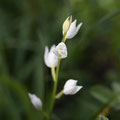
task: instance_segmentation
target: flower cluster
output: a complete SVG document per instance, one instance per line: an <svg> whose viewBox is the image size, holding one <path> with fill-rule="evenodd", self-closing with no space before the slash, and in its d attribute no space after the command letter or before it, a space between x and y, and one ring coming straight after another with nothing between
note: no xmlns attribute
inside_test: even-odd
<svg viewBox="0 0 120 120"><path fill-rule="evenodd" d="M63 30L62 29L63 37L62 42L60 42L57 46L53 45L50 49L50 51L47 46L45 47L44 60L45 63L47 67L52 68L50 69L57 67L58 65L59 58L60 59L66 58L68 54L67 47L65 43L66 39L70 39L74 37L78 32L80 28L82 25L82 23L81 23L76 26L77 19L76 21L75 19L72 23L72 16L71 16L67 18L63 24L62 28ZM62 94L67 95L73 95L77 93L82 87L83 86L78 86L77 84L77 80L72 79L68 79L70 80L67 80L65 84L61 93L59 94L62 95ZM36 95L32 94L29 93L29 97L30 97L32 103L36 109L41 109L42 105L42 102L41 101ZM56 77L55 73L53 73L54 78ZM60 98L58 97L59 95L58 95L57 98ZM55 83L55 80L54 81Z"/></svg>

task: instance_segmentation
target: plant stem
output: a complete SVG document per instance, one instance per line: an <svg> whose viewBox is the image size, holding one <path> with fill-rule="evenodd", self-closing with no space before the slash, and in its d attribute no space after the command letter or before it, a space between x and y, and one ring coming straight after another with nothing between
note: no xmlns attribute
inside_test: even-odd
<svg viewBox="0 0 120 120"><path fill-rule="evenodd" d="M63 90L59 92L55 97L57 99L59 99L63 94Z"/></svg>
<svg viewBox="0 0 120 120"><path fill-rule="evenodd" d="M48 119L48 115L45 113L47 112L45 112L41 109L40 111L46 119L47 117Z"/></svg>
<svg viewBox="0 0 120 120"><path fill-rule="evenodd" d="M53 92L52 93L51 100L50 103L51 101L50 106L49 115L47 119L48 120L50 120L52 116L54 106L56 93L57 89L58 80L59 72L60 65L61 61L61 57L59 57L57 66L56 71L56 75L55 72L55 67L54 69L52 68L51 68L53 80L54 80ZM63 42L67 41L66 40L66 34L64 34L62 41Z"/></svg>
<svg viewBox="0 0 120 120"><path fill-rule="evenodd" d="M54 83L56 79L55 68L56 67L52 67L51 70L51 71L52 76Z"/></svg>
<svg viewBox="0 0 120 120"><path fill-rule="evenodd" d="M60 66L61 58L59 58L57 67L56 72L56 77L53 88L53 92L52 93L50 107L49 116L48 120L50 120L51 119L54 106L55 101L55 97L57 89L58 80L59 70Z"/></svg>
<svg viewBox="0 0 120 120"><path fill-rule="evenodd" d="M62 42L65 42L66 40L66 32L63 37Z"/></svg>

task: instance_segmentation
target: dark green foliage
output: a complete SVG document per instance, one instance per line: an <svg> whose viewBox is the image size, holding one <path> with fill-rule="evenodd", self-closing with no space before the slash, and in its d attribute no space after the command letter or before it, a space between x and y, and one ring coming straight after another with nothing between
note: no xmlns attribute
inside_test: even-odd
<svg viewBox="0 0 120 120"><path fill-rule="evenodd" d="M60 76L58 90L61 90L66 80L72 78L78 80L78 84L83 86L82 90L77 94L73 96L65 96L56 102L53 119L58 120L96 120L100 114L106 114L110 120L119 120L120 118L120 45L120 0L48 0L0 0L0 120L42 120L42 115L36 110L32 106L28 97L28 92L34 93L42 99L45 111L48 110L49 101L52 85L52 79L50 75L50 71L44 64L44 49L46 45L51 46L52 44L56 44L62 40L62 24L67 17L72 14L74 19L76 18L78 22L83 22L83 25L77 35L72 39L66 41L68 48L68 58L64 59L62 62L60 70ZM100 120L107 120L107 118L100 116Z"/></svg>

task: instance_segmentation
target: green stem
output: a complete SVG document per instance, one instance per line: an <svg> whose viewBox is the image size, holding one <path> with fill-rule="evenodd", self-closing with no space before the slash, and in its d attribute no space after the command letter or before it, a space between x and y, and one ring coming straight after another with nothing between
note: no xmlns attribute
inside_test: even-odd
<svg viewBox="0 0 120 120"><path fill-rule="evenodd" d="M47 112L45 112L41 109L40 111L45 118L48 119L48 115L45 113Z"/></svg>
<svg viewBox="0 0 120 120"><path fill-rule="evenodd" d="M51 68L52 72L52 76L54 81L53 92L52 93L51 100L50 103L51 101L50 106L49 115L47 119L48 120L50 120L52 116L54 106L56 93L57 89L58 80L59 72L60 65L61 61L61 57L59 57L57 66L56 71L56 76L55 73L55 69ZM67 41L66 40L66 34L64 34L62 41L63 42Z"/></svg>
<svg viewBox="0 0 120 120"><path fill-rule="evenodd" d="M66 32L63 37L62 42L65 42L66 40Z"/></svg>
<svg viewBox="0 0 120 120"><path fill-rule="evenodd" d="M63 90L59 92L55 97L57 99L59 99L63 94Z"/></svg>
<svg viewBox="0 0 120 120"><path fill-rule="evenodd" d="M60 66L61 58L59 58L57 67L56 72L56 78L54 83L53 90L52 94L50 107L49 116L48 120L50 120L51 119L54 106L55 101L55 97L57 89L58 80L59 70Z"/></svg>
<svg viewBox="0 0 120 120"><path fill-rule="evenodd" d="M61 56L58 61L58 63L56 71L56 83L58 81L59 69L60 68Z"/></svg>
<svg viewBox="0 0 120 120"><path fill-rule="evenodd" d="M55 67L52 67L51 70L52 77L54 82L55 82L56 76L55 71Z"/></svg>

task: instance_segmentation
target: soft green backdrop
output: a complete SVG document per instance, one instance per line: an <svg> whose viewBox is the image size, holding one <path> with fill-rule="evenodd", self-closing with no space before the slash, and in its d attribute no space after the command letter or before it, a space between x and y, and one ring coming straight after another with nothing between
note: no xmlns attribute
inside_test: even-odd
<svg viewBox="0 0 120 120"><path fill-rule="evenodd" d="M42 118L38 111L33 108L27 95L28 92L34 93L42 99L46 112L49 104L49 97L52 89L52 79L50 75L50 69L47 68L44 63L44 49L47 44L49 47L53 44L58 44L62 38L62 25L65 19L70 15L79 22L83 22L83 25L77 35L73 39L67 40L68 52L68 57L62 61L60 72L60 76L58 90L61 90L66 80L70 78L77 79L79 84L84 86L82 90L77 94L73 96L64 96L56 102L54 113L54 120L95 120L99 114L107 115L110 120L120 120L120 48L120 0L0 0L0 120L42 120Z"/></svg>

